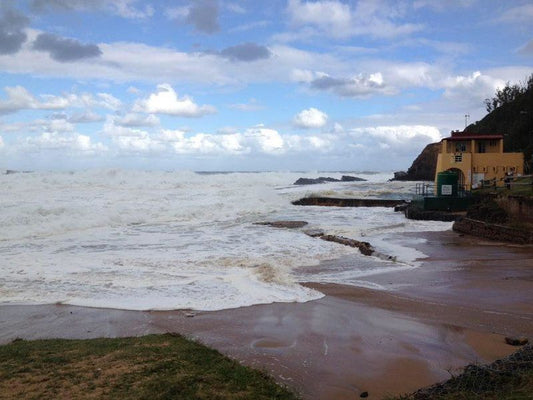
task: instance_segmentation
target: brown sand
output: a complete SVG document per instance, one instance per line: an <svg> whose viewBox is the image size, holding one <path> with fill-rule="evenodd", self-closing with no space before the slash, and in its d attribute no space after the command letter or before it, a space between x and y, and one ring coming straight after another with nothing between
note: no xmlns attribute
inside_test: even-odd
<svg viewBox="0 0 533 400"><path fill-rule="evenodd" d="M322 299L302 304L297 303L262 305L222 311L197 313L191 319L185 311L162 312L143 312L95 309L58 305L0 307L0 342L7 342L17 337L29 339L53 337L77 338L129 336L172 331L191 336L247 364L270 372L278 381L296 389L307 399L358 399L362 391L369 391L369 399L379 399L388 394L399 394L446 379L468 363L492 361L513 352L514 348L505 344L502 335L524 335L533 338L533 248L481 242L475 239L462 237L452 232L423 234L427 241L417 248L430 256L419 269L371 276L366 281L392 288L386 292L348 286L309 284L327 295ZM412 239L390 237L395 241Z"/></svg>

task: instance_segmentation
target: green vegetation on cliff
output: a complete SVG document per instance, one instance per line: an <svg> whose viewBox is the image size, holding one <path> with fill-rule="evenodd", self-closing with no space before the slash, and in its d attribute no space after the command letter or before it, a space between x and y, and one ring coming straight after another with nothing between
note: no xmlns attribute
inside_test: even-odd
<svg viewBox="0 0 533 400"><path fill-rule="evenodd" d="M493 98L485 100L489 114L485 116L482 120L468 126L465 131L470 133L497 134L504 134L504 150L508 152L523 152L527 170L530 171L531 165L531 158L533 154L533 74L528 77L524 83L513 85L508 84L502 89L498 90Z"/></svg>

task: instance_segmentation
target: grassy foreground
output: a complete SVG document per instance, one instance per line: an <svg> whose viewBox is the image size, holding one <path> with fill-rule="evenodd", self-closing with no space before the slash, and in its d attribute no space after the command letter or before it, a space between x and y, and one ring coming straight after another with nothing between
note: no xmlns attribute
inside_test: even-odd
<svg viewBox="0 0 533 400"><path fill-rule="evenodd" d="M463 372L447 381L418 391L412 394L398 397L390 398L390 400L533 400L533 347L529 345L522 348L508 357L496 361L489 365L468 365Z"/></svg>
<svg viewBox="0 0 533 400"><path fill-rule="evenodd" d="M167 334L130 338L80 340L50 340L28 341L18 340L0 347L0 399L235 399L297 399L294 394L278 385L264 373L245 367L214 350L179 336Z"/></svg>

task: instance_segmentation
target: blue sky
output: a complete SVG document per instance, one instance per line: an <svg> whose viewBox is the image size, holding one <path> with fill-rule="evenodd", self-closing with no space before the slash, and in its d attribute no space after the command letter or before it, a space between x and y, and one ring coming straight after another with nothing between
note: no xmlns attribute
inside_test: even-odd
<svg viewBox="0 0 533 400"><path fill-rule="evenodd" d="M407 1L201 0L154 1L122 0L2 0L0 7L0 169L146 168L151 169L231 170L405 170L425 145L448 135L451 129L463 129L467 113L472 122L485 116L483 101L506 83L523 81L533 70L533 4L529 1L454 0L444 1L419 0Z"/></svg>

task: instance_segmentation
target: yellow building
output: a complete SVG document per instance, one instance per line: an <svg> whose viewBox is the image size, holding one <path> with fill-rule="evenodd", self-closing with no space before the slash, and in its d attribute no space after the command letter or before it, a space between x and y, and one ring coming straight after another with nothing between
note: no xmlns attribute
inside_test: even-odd
<svg viewBox="0 0 533 400"><path fill-rule="evenodd" d="M503 135L482 135L453 131L450 137L441 140L441 150L438 155L435 179L438 173L450 170L456 172L459 176L459 185L463 185L465 190L470 190L481 186L484 181L488 181L499 186L504 185L504 179L506 175L523 175L524 161L523 153L504 153Z"/></svg>

